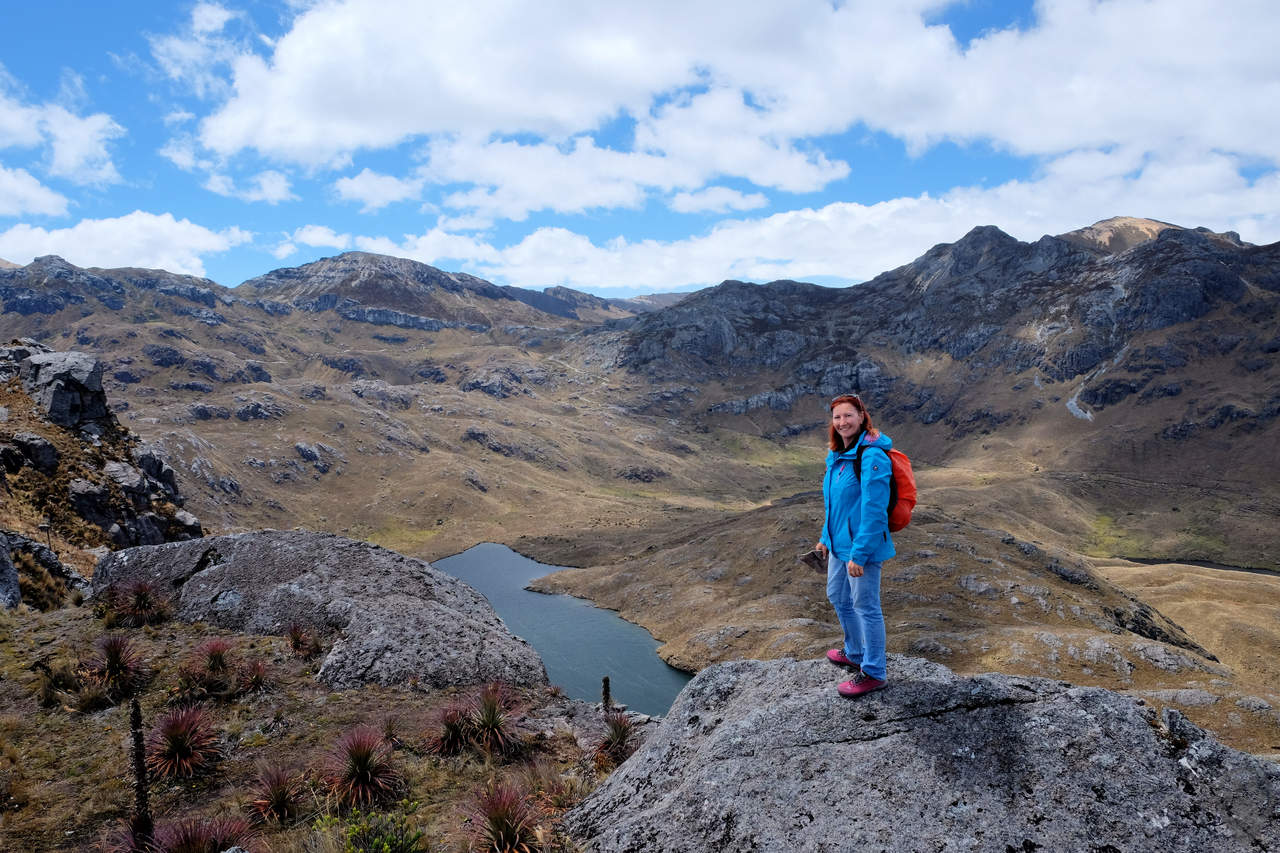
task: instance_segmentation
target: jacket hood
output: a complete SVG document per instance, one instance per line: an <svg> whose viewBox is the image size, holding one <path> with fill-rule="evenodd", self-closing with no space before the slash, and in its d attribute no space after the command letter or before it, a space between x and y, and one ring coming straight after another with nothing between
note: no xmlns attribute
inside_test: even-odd
<svg viewBox="0 0 1280 853"><path fill-rule="evenodd" d="M858 443L842 452L829 451L828 462L837 459L853 459L856 455L859 445L863 446L876 447L886 450L891 449L893 443L890 437L881 431L876 431L873 437L864 432Z"/></svg>

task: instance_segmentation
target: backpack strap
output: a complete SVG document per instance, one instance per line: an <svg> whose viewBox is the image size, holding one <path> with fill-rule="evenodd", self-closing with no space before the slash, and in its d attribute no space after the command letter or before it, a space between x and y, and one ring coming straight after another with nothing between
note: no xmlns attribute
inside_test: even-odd
<svg viewBox="0 0 1280 853"><path fill-rule="evenodd" d="M889 496L886 511L891 513L898 500L898 484L893 468L893 459L888 450L877 446L872 447L886 454L886 460L889 466L890 473ZM856 452L854 470L856 479L861 483L861 464L864 450L869 446L860 442Z"/></svg>

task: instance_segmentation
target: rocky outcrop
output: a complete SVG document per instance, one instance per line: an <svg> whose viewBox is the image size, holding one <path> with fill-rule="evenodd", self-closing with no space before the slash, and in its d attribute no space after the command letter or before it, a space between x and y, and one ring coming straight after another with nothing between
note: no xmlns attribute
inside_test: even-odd
<svg viewBox="0 0 1280 853"><path fill-rule="evenodd" d="M145 579L172 593L176 617L188 621L203 621L237 631L281 634L292 622L311 626L337 637L317 676L334 687L347 688L363 683L412 684L425 689L498 680L527 687L547 683L543 663L532 647L509 632L484 597L465 584L423 562L376 546L328 534L299 531L263 531L120 551L102 558L92 578L95 596L116 583Z"/></svg>
<svg viewBox="0 0 1280 853"><path fill-rule="evenodd" d="M996 674L962 677L925 660L890 656L890 687L857 700L842 700L833 688L840 675L825 661L739 661L706 668L684 689L657 732L565 821L569 831L595 851L929 851L1233 851L1277 849L1280 844L1280 766L1224 747L1172 710L1160 717L1136 699L1105 690Z"/></svg>
<svg viewBox="0 0 1280 853"><path fill-rule="evenodd" d="M24 388L53 423L72 429L105 420L109 414L102 382L103 366L96 357L81 352L35 352L20 363L20 374Z"/></svg>

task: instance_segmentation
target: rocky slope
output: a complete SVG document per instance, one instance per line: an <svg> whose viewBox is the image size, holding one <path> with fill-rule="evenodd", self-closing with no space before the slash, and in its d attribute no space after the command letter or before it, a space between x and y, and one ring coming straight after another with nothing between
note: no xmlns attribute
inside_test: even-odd
<svg viewBox="0 0 1280 853"><path fill-rule="evenodd" d="M1280 766L1224 747L1174 712L1159 717L1139 702L1109 692L1057 682L989 674L965 678L921 659L891 657L889 688L852 702L836 695L837 671L824 661L741 661L708 667L691 682L648 742L565 820L572 833L594 851L884 850L889 851L1031 850L1220 851L1268 850L1280 845Z"/></svg>
<svg viewBox="0 0 1280 853"><path fill-rule="evenodd" d="M0 536L9 545L0 549L0 601L10 608L21 602L25 585L28 602L39 609L55 605L68 587L84 587L82 572L93 564L93 554L110 549L201 537L201 522L185 509L174 470L153 450L118 425L102 387L102 365L97 358L80 352L55 352L30 340L0 348L0 482L5 498L0 515Z"/></svg>
<svg viewBox="0 0 1280 853"><path fill-rule="evenodd" d="M1023 244L992 227L981 227L955 243L936 246L916 261L852 288L836 291L787 281L761 286L730 282L691 296L672 308L642 316L626 331L617 360L638 374L677 392L698 375L710 380L701 395L672 393L648 409L668 416L705 417L717 425L749 419L753 428L784 436L820 426L827 398L853 390L868 399L880 422L925 461L1027 475L1047 471L1064 478L1046 491L1079 497L1115 521L1131 552L1280 568L1269 531L1280 516L1280 490L1248 473L1280 466L1277 419L1280 415L1280 246L1246 246L1236 236L1170 227L1119 254L1053 237ZM994 525L1007 506L982 519ZM1077 542L1090 531L1063 531ZM1189 504L1195 517L1173 515Z"/></svg>

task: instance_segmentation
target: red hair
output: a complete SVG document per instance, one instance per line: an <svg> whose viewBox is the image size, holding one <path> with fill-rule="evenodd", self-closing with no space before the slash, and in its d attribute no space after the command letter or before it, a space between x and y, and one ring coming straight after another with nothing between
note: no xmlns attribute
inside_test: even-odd
<svg viewBox="0 0 1280 853"><path fill-rule="evenodd" d="M846 394L835 397L829 404L829 410L834 410L835 406L841 404L850 404L862 417L861 429L855 437L849 447L855 446L864 432L874 436L876 432L873 426L872 419L865 405L858 395L851 394ZM830 449L837 452L842 452L848 449L845 445L842 437L836 430L833 423L828 423Z"/></svg>

